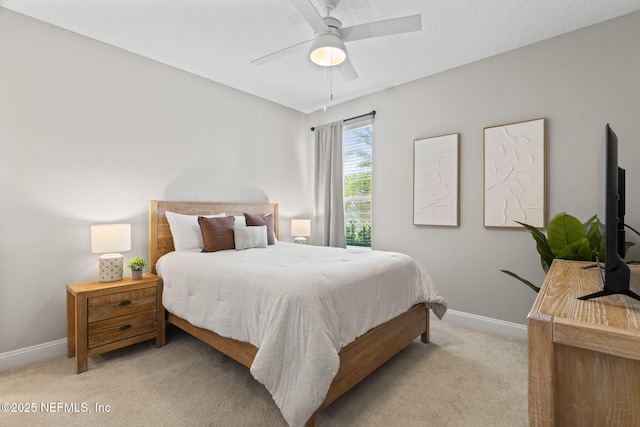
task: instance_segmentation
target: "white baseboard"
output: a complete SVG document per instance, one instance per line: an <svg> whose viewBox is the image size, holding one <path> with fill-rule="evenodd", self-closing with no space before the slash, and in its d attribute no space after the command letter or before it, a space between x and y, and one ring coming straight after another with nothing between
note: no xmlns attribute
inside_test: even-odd
<svg viewBox="0 0 640 427"><path fill-rule="evenodd" d="M63 356L67 354L67 338L57 340L7 352L0 354L0 371L6 370L55 357Z"/></svg>
<svg viewBox="0 0 640 427"><path fill-rule="evenodd" d="M467 327L494 333L505 336L527 339L527 326L505 321L449 309L448 309L442 321Z"/></svg>
<svg viewBox="0 0 640 427"><path fill-rule="evenodd" d="M443 321L475 329L483 330L501 335L526 339L527 333L527 326L514 323L477 315L449 309L443 319ZM15 350L0 354L0 370L5 370L56 357L62 356L67 354L67 340L66 338L21 349Z"/></svg>

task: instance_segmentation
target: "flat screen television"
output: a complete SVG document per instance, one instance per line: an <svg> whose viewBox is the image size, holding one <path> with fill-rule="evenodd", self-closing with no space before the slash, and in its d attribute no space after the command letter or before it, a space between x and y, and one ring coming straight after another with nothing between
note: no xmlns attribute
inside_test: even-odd
<svg viewBox="0 0 640 427"><path fill-rule="evenodd" d="M599 183L601 187L599 191L600 195L598 218L601 222L604 216L603 236L605 251L604 267L598 262L596 266L598 267L603 289L598 292L580 297L578 299L585 300L615 294L624 294L640 301L640 296L629 289L630 269L623 259L625 255L625 231L624 227L625 203L625 170L618 166L618 137L607 123L605 130L605 140L604 149L601 161Z"/></svg>

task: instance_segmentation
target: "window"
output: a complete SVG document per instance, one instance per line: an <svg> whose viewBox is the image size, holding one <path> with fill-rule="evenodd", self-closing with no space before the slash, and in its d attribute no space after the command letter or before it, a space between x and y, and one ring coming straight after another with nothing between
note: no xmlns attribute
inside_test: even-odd
<svg viewBox="0 0 640 427"><path fill-rule="evenodd" d="M372 127L371 119L367 121L344 127L343 131L344 169L344 201L346 242L348 246L358 246L371 247L372 199Z"/></svg>

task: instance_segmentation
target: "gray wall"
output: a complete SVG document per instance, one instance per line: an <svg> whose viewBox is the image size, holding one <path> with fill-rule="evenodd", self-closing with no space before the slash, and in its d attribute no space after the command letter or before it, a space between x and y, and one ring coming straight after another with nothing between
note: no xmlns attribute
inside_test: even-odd
<svg viewBox="0 0 640 427"><path fill-rule="evenodd" d="M147 207L149 199L277 202L281 204L281 238L289 240L289 218L309 215L306 171L308 167L305 118L303 114L124 51L0 8L0 353L66 338L65 283L97 279L98 254L90 254L90 224L128 222L132 224L132 251L123 253L126 260L137 254L147 256Z"/></svg>
<svg viewBox="0 0 640 427"><path fill-rule="evenodd" d="M482 224L482 127L541 117L547 118L548 213L566 210L584 220L596 211L596 162L605 122L610 122L620 137L622 164L627 167L629 197L627 222L640 228L640 161L639 138L640 12L366 97L309 116L0 8L0 313L0 353L66 337L65 284L97 277L97 255L90 253L89 226L100 222L131 222L133 229L133 250L124 257L146 253L148 199L275 201L282 207L281 237L288 240L289 218L310 215L310 150L313 135L307 127L377 109L374 127L374 245L380 249L403 251L415 257L434 277L452 309L523 324L536 294L497 271L505 267L541 283L543 277L531 237L521 230L485 229ZM461 226L454 229L412 226L412 140L452 132L461 133Z"/></svg>
<svg viewBox="0 0 640 427"><path fill-rule="evenodd" d="M584 221L597 212L597 161L606 123L610 122L619 136L621 164L627 171L627 224L640 228L640 30L640 13L634 13L608 22L535 44L369 96L309 116L309 125L315 125L375 110L373 153L373 244L375 248L405 252L416 258L432 275L452 309L517 323L523 324L537 294L524 285L501 273L499 269L510 269L535 282L542 283L544 277L532 237L524 230L483 228L483 127L545 117L547 121L547 206L548 218L561 211L567 211ZM449 134L460 133L460 226L456 228L412 226L412 151L414 139ZM630 259L640 259L639 247L630 252ZM637 236L627 232L627 240L640 242Z"/></svg>

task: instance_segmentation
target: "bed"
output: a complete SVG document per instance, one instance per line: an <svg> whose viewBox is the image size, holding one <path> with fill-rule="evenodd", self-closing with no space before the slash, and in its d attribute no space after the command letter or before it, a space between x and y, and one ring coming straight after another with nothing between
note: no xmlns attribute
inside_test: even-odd
<svg viewBox="0 0 640 427"><path fill-rule="evenodd" d="M419 336L424 343L429 342L429 307L441 318L446 310L446 303L434 286L421 298L426 301L409 305L398 312L397 307L385 312L387 303L374 310L364 310L378 318L370 329L365 323L351 329L352 321L344 322L347 332L334 335L319 333L319 337L307 335L308 331L320 330L325 323L339 323L346 310L335 309L340 315L333 313L334 306L329 306L330 313L315 315L316 309L327 306L326 300L335 300L329 293L304 299L313 301L308 315L291 313L305 312L297 305L286 305L286 309L273 310L277 315L263 326L242 326L241 332L230 334L224 326L212 328L206 325L217 324L209 319L221 316L227 303L219 296L214 296L210 304L219 308L214 313L194 314L184 308L189 302L163 301L168 313L168 321L250 369L253 376L267 387L290 426L313 426L316 414L334 401ZM183 292L185 300L203 301L201 297L193 298L194 289L202 289L206 292L217 292L210 283L196 286L200 279L180 271L179 266L186 265L206 257L221 263L211 270L220 271L234 264L269 270L269 265L286 267L313 259L314 264L306 266L303 282L288 288L295 294L309 283L315 283L310 289L326 292L335 292L342 300L346 294L337 287L326 291L321 285L329 277L319 270L315 275L316 262L323 259L337 271L344 265L357 265L366 255L361 251L348 251L332 248L304 247L290 243L279 242L264 249L252 249L244 251L221 251L212 256L198 251L174 251L174 243L166 212L195 216L223 214L228 216L248 214L273 216L273 233L278 237L278 205L273 203L229 203L149 201L149 256L151 272L160 274L165 282L164 297ZM268 340L259 341L266 336L279 336L286 341L289 335L294 336L303 323L307 332L295 339L302 342L304 367L293 369L293 373L301 377L285 381L273 376L292 374L286 368L299 359L286 359L287 343L271 344ZM252 308L274 293L266 274L260 278L260 287L246 295L243 303ZM386 262L407 262L404 255L377 251L367 251L377 258L376 264L382 268ZM295 274L290 274L287 279L273 279L273 288L282 288ZM182 290L173 283L193 282L193 289ZM247 279L238 278L231 291L245 286ZM299 388L282 393L280 382ZM259 315L250 312L241 316L263 318L265 314L256 308ZM378 273L367 280L374 284L384 277ZM209 271L204 267L194 264L196 271ZM235 309L227 311L231 317L239 311ZM248 274L249 268L244 267L241 274ZM415 264L419 274L426 274ZM229 338L234 335L242 338Z"/></svg>

